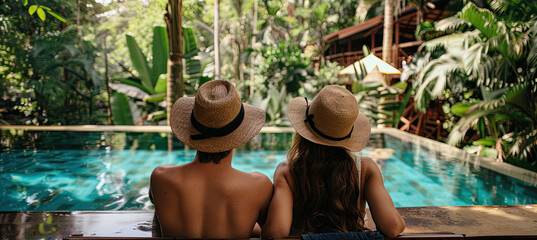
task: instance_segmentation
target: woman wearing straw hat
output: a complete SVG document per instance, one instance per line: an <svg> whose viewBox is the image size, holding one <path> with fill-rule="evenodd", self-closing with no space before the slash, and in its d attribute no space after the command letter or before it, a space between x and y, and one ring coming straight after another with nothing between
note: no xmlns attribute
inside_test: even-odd
<svg viewBox="0 0 537 240"><path fill-rule="evenodd" d="M343 87L333 85L323 88L311 102L305 98L297 97L290 102L288 112L290 120L296 132L293 144L288 154L288 161L280 163L274 175L274 193L270 205L266 224L262 230L262 236L275 238L304 233L347 232L365 230L364 219L366 200L369 205L373 219L378 230L386 236L393 237L401 233L405 227L405 223L397 211L383 184L382 175L375 163L368 157L355 157L349 152L358 152L366 146L371 132L369 120L358 109L358 104L354 96Z"/></svg>
<svg viewBox="0 0 537 240"><path fill-rule="evenodd" d="M238 171L231 166L233 149L243 145L260 132L265 120L265 112L261 109L248 104L242 103L235 87L229 81L213 80L202 85L193 97L180 98L174 104L171 112L170 123L173 134L184 144L198 151L192 162L177 166L164 165L156 168L151 175L150 194L154 203L156 216L160 224L162 235L166 237L226 239L249 238L255 223L263 224L273 188L270 179L259 172L249 173Z"/></svg>

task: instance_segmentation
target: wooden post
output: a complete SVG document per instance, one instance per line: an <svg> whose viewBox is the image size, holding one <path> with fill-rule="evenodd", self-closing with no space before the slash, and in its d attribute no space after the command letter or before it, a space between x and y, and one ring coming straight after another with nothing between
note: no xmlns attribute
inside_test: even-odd
<svg viewBox="0 0 537 240"><path fill-rule="evenodd" d="M214 74L214 79L221 79L220 66L220 59L219 38L219 8L220 0L216 0L214 3L214 18L213 22L214 26L214 32L213 36L214 46L214 52L215 56L214 65L215 70Z"/></svg>
<svg viewBox="0 0 537 240"><path fill-rule="evenodd" d="M373 32L371 36L371 47L370 52L372 53L376 52L374 51L375 45L375 36L376 32Z"/></svg>
<svg viewBox="0 0 537 240"><path fill-rule="evenodd" d="M393 62L395 67L398 68L401 66L401 62L399 60L399 29L399 22L398 20L395 24L395 38L394 51L394 55L393 53L394 60Z"/></svg>

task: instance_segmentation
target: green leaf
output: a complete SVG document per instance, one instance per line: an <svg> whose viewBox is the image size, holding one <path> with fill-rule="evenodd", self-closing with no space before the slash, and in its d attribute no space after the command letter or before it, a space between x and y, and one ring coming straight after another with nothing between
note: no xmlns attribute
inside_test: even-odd
<svg viewBox="0 0 537 240"><path fill-rule="evenodd" d="M23 6L27 6L28 2L28 0L23 0Z"/></svg>
<svg viewBox="0 0 537 240"><path fill-rule="evenodd" d="M268 9L268 14L271 16L275 16L276 14L280 9L280 7L278 6L269 6Z"/></svg>
<svg viewBox="0 0 537 240"><path fill-rule="evenodd" d="M167 87L167 79L166 75L162 74L158 79L157 83L155 85L154 92L157 93L166 93Z"/></svg>
<svg viewBox="0 0 537 240"><path fill-rule="evenodd" d="M143 99L144 102L157 103L162 102L164 99L165 101L166 93L160 93L158 94L151 95Z"/></svg>
<svg viewBox="0 0 537 240"><path fill-rule="evenodd" d="M298 24L298 20L296 18L292 17L283 17L283 19L282 17L283 21L288 23L292 25L294 25Z"/></svg>
<svg viewBox="0 0 537 240"><path fill-rule="evenodd" d="M451 113L452 113L457 116L461 117L465 115L468 111L469 108L475 104L469 103L455 103L451 108Z"/></svg>
<svg viewBox="0 0 537 240"><path fill-rule="evenodd" d="M120 78L122 79L114 79L114 81L117 81L121 83L126 84L131 86L136 87L145 92L148 94L152 94L152 91L151 91L138 82L130 79Z"/></svg>
<svg viewBox="0 0 537 240"><path fill-rule="evenodd" d="M151 75L151 82L155 88L161 74L167 73L167 62L169 53L168 46L168 41L166 27L157 26L153 28L153 33L152 54L153 52Z"/></svg>
<svg viewBox="0 0 537 240"><path fill-rule="evenodd" d="M398 82L394 84L391 87L397 88L403 90L401 91L405 91L408 85L408 83L404 82Z"/></svg>
<svg viewBox="0 0 537 240"><path fill-rule="evenodd" d="M135 39L131 36L127 34L126 37L130 56L133 66L138 73L138 77L141 81L142 85L150 91L149 95L153 93L153 84L151 80L150 74L150 70L148 65L146 57L141 51Z"/></svg>
<svg viewBox="0 0 537 240"><path fill-rule="evenodd" d="M496 139L495 139L491 137L487 137L479 139L475 141L474 140L474 144L477 144L485 146L492 147L496 145Z"/></svg>
<svg viewBox="0 0 537 240"><path fill-rule="evenodd" d="M114 121L115 125L134 125L134 123L131 112L128 100L125 94L120 93L116 92L113 92L111 100L111 106L112 114Z"/></svg>
<svg viewBox="0 0 537 240"><path fill-rule="evenodd" d="M150 121L158 121L158 120L166 118L167 116L166 112L161 110L162 111L159 111L153 112L149 114L147 119Z"/></svg>
<svg viewBox="0 0 537 240"><path fill-rule="evenodd" d="M45 21L46 17L46 13L44 11L40 6L37 10L37 13L39 17L42 21Z"/></svg>
<svg viewBox="0 0 537 240"><path fill-rule="evenodd" d="M370 53L370 52L369 48L365 45L362 46L363 54L364 56L368 56Z"/></svg>
<svg viewBox="0 0 537 240"><path fill-rule="evenodd" d="M51 9L51 8L41 5L38 7L41 8L45 10L50 11Z"/></svg>
<svg viewBox="0 0 537 240"><path fill-rule="evenodd" d="M51 11L47 11L48 13L54 17L62 22L66 22L66 21L62 16L55 12Z"/></svg>
<svg viewBox="0 0 537 240"><path fill-rule="evenodd" d="M36 11L38 9L38 5L32 5L30 6L28 11L30 15L33 15Z"/></svg>
<svg viewBox="0 0 537 240"><path fill-rule="evenodd" d="M398 110L397 111L393 120L394 122L394 127L398 127L398 124L403 113L413 92L412 89L409 89L406 94L404 99L401 103Z"/></svg>
<svg viewBox="0 0 537 240"><path fill-rule="evenodd" d="M200 86L207 82L212 80L211 78L206 76L203 76L199 78L199 84Z"/></svg>
<svg viewBox="0 0 537 240"><path fill-rule="evenodd" d="M186 55L193 51L199 50L197 48L197 46L195 36L193 32L192 28L183 28L183 53ZM190 57L192 56L187 56Z"/></svg>
<svg viewBox="0 0 537 240"><path fill-rule="evenodd" d="M473 2L469 2L461 11L460 18L464 19L471 23L475 27L480 30L483 34L489 38L500 35L506 33L506 27L504 23L500 21L498 21L492 12L488 10L477 7Z"/></svg>
<svg viewBox="0 0 537 240"><path fill-rule="evenodd" d="M483 147L482 150L481 155L487 158L496 158L496 157L498 153L496 149L494 148Z"/></svg>
<svg viewBox="0 0 537 240"><path fill-rule="evenodd" d="M323 3L314 8L314 13L318 20L323 21L325 16L328 5L329 4Z"/></svg>
<svg viewBox="0 0 537 240"><path fill-rule="evenodd" d="M188 58L186 59L185 60L185 71L187 75L197 75L201 73L201 61L196 59Z"/></svg>
<svg viewBox="0 0 537 240"><path fill-rule="evenodd" d="M267 22L267 20L265 19L260 19L257 24L257 30L261 30L262 29L266 26Z"/></svg>
<svg viewBox="0 0 537 240"><path fill-rule="evenodd" d="M527 96L531 96L527 83L526 83L512 87L509 88L505 95L505 101L506 103L510 103L519 107L529 109L529 104L531 101L531 99L528 99Z"/></svg>

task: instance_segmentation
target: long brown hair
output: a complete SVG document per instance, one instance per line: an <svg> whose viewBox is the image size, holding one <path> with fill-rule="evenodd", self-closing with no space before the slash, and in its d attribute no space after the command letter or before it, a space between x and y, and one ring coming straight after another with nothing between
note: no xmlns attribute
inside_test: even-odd
<svg viewBox="0 0 537 240"><path fill-rule="evenodd" d="M356 231L361 231L365 229L363 217L360 211L359 202L359 174L354 159L347 150L337 147L319 145L308 140L295 133L293 144L288 154L288 159L290 171L294 184L293 201L293 228L303 233L339 232Z"/></svg>

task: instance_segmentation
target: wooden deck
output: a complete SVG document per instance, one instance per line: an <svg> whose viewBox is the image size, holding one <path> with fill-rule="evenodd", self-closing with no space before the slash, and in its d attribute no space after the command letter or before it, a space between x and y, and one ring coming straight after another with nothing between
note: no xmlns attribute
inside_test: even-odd
<svg viewBox="0 0 537 240"><path fill-rule="evenodd" d="M153 211L77 211L71 212L57 211L55 212L0 212L0 236L4 239L59 239L69 237L133 237L150 238L152 234ZM501 239L507 236L520 236L519 239L526 239L537 238L537 205L519 205L515 206L479 206L457 207L420 207L398 208L407 225L403 235L409 237L413 234L434 233L446 233L465 234L468 239L481 239L485 236ZM371 229L375 229L374 225L370 218L366 218L366 224Z"/></svg>

